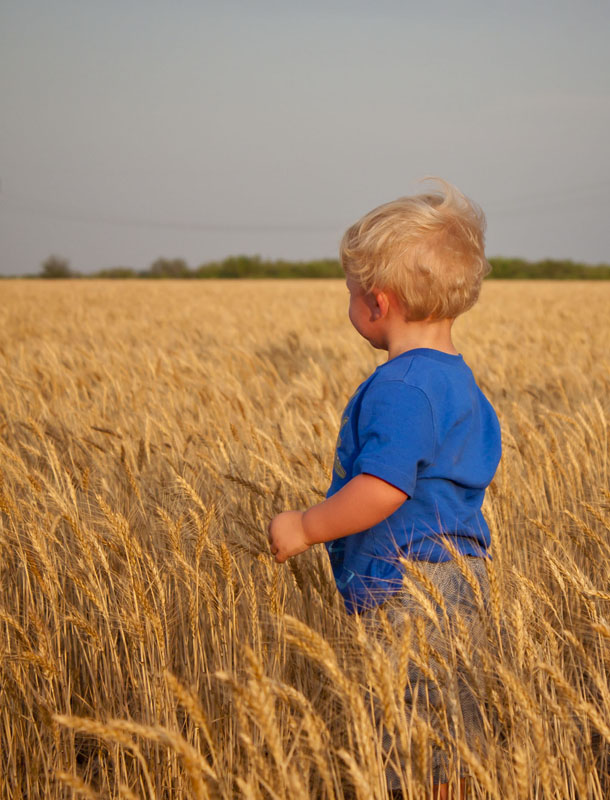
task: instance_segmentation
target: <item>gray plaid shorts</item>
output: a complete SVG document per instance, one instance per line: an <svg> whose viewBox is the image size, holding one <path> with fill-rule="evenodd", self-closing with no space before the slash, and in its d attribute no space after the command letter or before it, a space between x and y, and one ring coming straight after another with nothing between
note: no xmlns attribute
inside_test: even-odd
<svg viewBox="0 0 610 800"><path fill-rule="evenodd" d="M483 740L481 700L477 700L478 651L485 640L489 585L485 558L465 557L463 564L469 573L468 578L455 560L438 563L419 561L413 567L420 570L425 582L407 572L403 588L379 606L359 614L365 628L383 647L389 668L399 670L400 640L404 633L405 615L411 630L411 639L405 696L406 720L423 719L432 731L430 757L424 761L429 767L433 783L446 783L458 762L453 740L462 736L470 750L477 751L477 739ZM386 779L389 790L400 789L400 780L393 766L397 766L397 761L386 756ZM382 748L387 755L393 739L383 725L383 714L375 698L375 719L383 728ZM460 766L460 775L466 775L466 770ZM410 758L421 763L412 752ZM400 764L403 770L405 765L401 757Z"/></svg>

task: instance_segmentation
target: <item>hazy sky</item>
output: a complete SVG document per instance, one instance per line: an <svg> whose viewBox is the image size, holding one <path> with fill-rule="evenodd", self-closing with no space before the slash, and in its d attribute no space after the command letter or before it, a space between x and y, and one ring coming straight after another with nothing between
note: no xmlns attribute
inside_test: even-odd
<svg viewBox="0 0 610 800"><path fill-rule="evenodd" d="M238 253L295 259L334 256L344 228L375 205L418 190L418 179L432 173L448 179L483 206L488 218L487 255L571 258L594 263L610 260L610 5L605 0L412 2L408 0L216 0L71 0L0 0L0 274L36 273L46 256L56 252L84 272L121 265L144 269L158 256L184 257L191 266Z"/></svg>

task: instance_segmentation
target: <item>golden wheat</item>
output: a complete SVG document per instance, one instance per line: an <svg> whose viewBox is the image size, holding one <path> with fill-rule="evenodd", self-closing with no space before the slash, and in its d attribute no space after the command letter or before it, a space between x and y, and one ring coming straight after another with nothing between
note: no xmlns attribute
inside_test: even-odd
<svg viewBox="0 0 610 800"><path fill-rule="evenodd" d="M415 565L404 565L423 618L405 621L402 637L384 625L391 657L358 619L346 616L321 545L278 566L267 551L266 524L277 511L317 503L325 494L341 410L353 390L383 359L353 332L346 317L347 294L341 281L175 282L4 282L0 316L0 797L59 798L70 796L144 798L386 800L385 766L398 770L405 798L427 797L432 743L448 754L453 785L465 768L470 798L600 800L610 796L610 496L608 478L610 399L610 284L486 282L479 305L456 323L456 342L500 416L505 454L484 506L494 542L488 610L465 560L459 562L486 622L486 639L476 653L461 619L443 656L426 640L423 617L441 623L443 599ZM431 662L437 665L446 700L435 722L402 703L411 663L432 675ZM469 744L462 731L452 677L458 667L470 677L482 715L485 740Z"/></svg>

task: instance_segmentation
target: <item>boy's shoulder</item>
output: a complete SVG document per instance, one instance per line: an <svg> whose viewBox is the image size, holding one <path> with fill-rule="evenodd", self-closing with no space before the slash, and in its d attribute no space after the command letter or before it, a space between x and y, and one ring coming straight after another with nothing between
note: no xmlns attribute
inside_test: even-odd
<svg viewBox="0 0 610 800"><path fill-rule="evenodd" d="M473 380L472 372L461 355L454 355L440 351L427 348L418 348L406 352L380 365L370 377L377 387L386 382L400 382L420 389L424 391L434 391L449 383L461 383Z"/></svg>
<svg viewBox="0 0 610 800"><path fill-rule="evenodd" d="M366 417L384 418L387 427L403 426L405 417L420 419L422 426L432 420L432 426L438 436L443 436L458 422L483 426L490 436L499 436L499 424L494 408L478 385L470 368L461 355L453 355L440 351L424 348L419 348L404 353L379 366L366 383L360 402Z"/></svg>
<svg viewBox="0 0 610 800"><path fill-rule="evenodd" d="M453 419L479 413L490 414L491 405L479 387L470 368L461 355L454 355L426 348L419 348L404 353L379 366L362 386L361 401L366 406L381 406L390 417L395 415L397 424L405 409L419 408L421 412L427 407L436 421L444 420L449 424Z"/></svg>

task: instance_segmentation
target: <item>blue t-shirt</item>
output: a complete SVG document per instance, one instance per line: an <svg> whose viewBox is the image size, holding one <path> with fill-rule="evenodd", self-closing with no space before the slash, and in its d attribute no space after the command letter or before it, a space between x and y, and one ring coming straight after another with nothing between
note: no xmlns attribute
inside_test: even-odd
<svg viewBox="0 0 610 800"><path fill-rule="evenodd" d="M379 604L402 585L402 574L398 557L436 562L449 560L451 556L440 540L442 535L448 537L462 554L487 557L490 544L489 529L481 511L485 490L494 476L501 454L500 428L494 409L478 387L471 371L461 356L426 348L417 348L406 352L382 364L359 387L350 400L342 416L331 485L327 493L328 498L358 474L365 473L381 478L407 494L409 498L387 519L369 529L326 543L337 587L343 596L349 614Z"/></svg>

